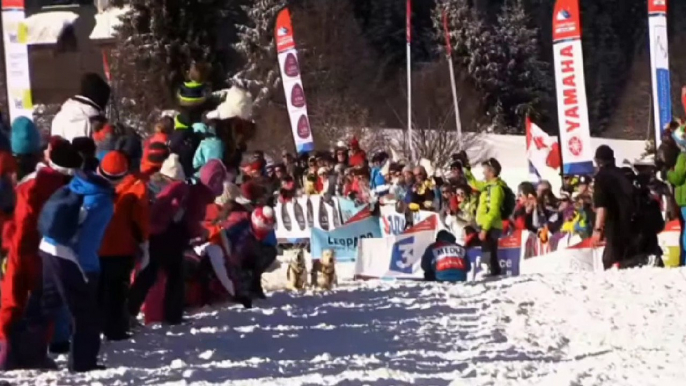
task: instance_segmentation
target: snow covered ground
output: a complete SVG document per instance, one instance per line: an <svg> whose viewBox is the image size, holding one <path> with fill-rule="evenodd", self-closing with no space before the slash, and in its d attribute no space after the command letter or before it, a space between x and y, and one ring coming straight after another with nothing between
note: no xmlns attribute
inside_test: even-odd
<svg viewBox="0 0 686 386"><path fill-rule="evenodd" d="M14 372L0 375L14 385L444 385L642 385L679 385L686 376L683 360L686 356L686 270L647 269L597 274L521 277L455 286L415 283L371 282L346 284L330 294L304 294L274 293L256 309L246 310L235 307L204 311L193 315L189 326L147 328L131 342L103 345L104 360L110 369L83 375L71 375L66 372Z"/></svg>

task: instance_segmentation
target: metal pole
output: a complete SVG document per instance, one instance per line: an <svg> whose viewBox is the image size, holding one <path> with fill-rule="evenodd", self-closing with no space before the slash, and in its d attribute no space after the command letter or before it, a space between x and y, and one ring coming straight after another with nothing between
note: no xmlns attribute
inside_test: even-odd
<svg viewBox="0 0 686 386"><path fill-rule="evenodd" d="M459 104L457 96L455 75L454 70L452 59L452 50L449 32L448 23L448 15L445 9L443 12L443 23L446 42L446 50L449 68L450 77L453 100L455 112L456 126L457 133L458 137L459 150L462 150L462 130L461 119L459 109Z"/></svg>
<svg viewBox="0 0 686 386"><path fill-rule="evenodd" d="M406 19L406 25L407 47L406 51L407 57L407 88L408 92L407 97L408 118L407 127L408 137L411 156L413 161L417 160L415 152L412 124L412 92L411 69L411 17L412 13L411 4L411 0L407 0Z"/></svg>

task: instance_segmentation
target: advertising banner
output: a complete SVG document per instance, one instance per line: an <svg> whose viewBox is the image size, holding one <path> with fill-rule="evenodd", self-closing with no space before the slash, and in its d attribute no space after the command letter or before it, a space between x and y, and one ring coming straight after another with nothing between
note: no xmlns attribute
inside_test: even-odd
<svg viewBox="0 0 686 386"><path fill-rule="evenodd" d="M358 248L361 239L378 238L382 236L377 219L371 217L363 220L354 222L344 225L339 228L329 231L316 228L311 228L311 237L310 242L312 259L319 259L322 255L323 250L333 249L337 262L350 262L356 260L358 253Z"/></svg>
<svg viewBox="0 0 686 386"><path fill-rule="evenodd" d="M591 150L590 129L584 71L584 64L581 40L581 26L578 0L557 0L554 11L553 20L553 43L556 87L562 166L564 175L592 175L594 171L592 160L594 149Z"/></svg>
<svg viewBox="0 0 686 386"><path fill-rule="evenodd" d="M656 146L660 144L664 128L672 119L671 86L669 64L669 49L667 25L667 0L648 0L648 22L651 62L652 94L654 125Z"/></svg>
<svg viewBox="0 0 686 386"><path fill-rule="evenodd" d="M296 147L298 153L308 152L314 150L314 143L309 120L305 95L301 77L301 70L298 58L291 17L290 10L286 7L277 14L275 29L275 38L280 71L291 124L292 131Z"/></svg>
<svg viewBox="0 0 686 386"><path fill-rule="evenodd" d="M506 276L516 276L520 274L520 263L522 252L521 244L522 238L522 231L516 231L511 235L499 240L498 260L502 271ZM469 276L470 280L477 280L487 266L487 262L483 260L482 248L472 248L468 250L467 255L470 260L472 270Z"/></svg>
<svg viewBox="0 0 686 386"><path fill-rule="evenodd" d="M335 198L330 202L323 200L322 196L316 195L310 196L301 196L288 203L277 203L275 210L275 231L277 239L280 243L288 243L292 244L296 243L309 242L312 227L326 230L334 229L341 226L340 213Z"/></svg>
<svg viewBox="0 0 686 386"><path fill-rule="evenodd" d="M20 116L24 116L33 119L33 110L27 40L27 28L24 22L25 20L24 0L2 0L2 22L5 57L6 80L10 122Z"/></svg>
<svg viewBox="0 0 686 386"><path fill-rule="evenodd" d="M355 272L357 277L374 278L419 279L423 279L423 271L421 267L421 259L428 246L435 241L438 224L437 217L433 216L417 224L400 235L374 239L363 239L360 244Z"/></svg>
<svg viewBox="0 0 686 386"><path fill-rule="evenodd" d="M359 204L354 201L347 198L342 197L338 197L337 200L340 210L341 219L343 223L347 223L347 222L361 211L368 207L366 204Z"/></svg>

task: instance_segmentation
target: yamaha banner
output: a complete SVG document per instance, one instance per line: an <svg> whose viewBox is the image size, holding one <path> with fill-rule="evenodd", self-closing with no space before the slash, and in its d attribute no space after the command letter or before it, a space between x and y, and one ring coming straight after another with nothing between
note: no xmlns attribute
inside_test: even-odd
<svg viewBox="0 0 686 386"><path fill-rule="evenodd" d="M652 94L654 125L656 146L660 144L664 128L672 120L671 91L671 86L669 64L669 51L667 27L667 0L648 0L648 20L651 60Z"/></svg>
<svg viewBox="0 0 686 386"><path fill-rule="evenodd" d="M279 12L276 19L275 32L275 38L279 64L291 125L297 152L299 153L308 152L314 150L314 144L307 109L305 94L301 78L301 70L298 58L294 36L291 17L289 9L286 7Z"/></svg>
<svg viewBox="0 0 686 386"><path fill-rule="evenodd" d="M591 147L589 117L585 84L583 52L582 51L580 14L578 0L557 0L554 11L553 20L553 42L556 90L557 99L561 154L563 165L562 171L564 175L588 175L593 174L594 170L592 158L594 151Z"/></svg>

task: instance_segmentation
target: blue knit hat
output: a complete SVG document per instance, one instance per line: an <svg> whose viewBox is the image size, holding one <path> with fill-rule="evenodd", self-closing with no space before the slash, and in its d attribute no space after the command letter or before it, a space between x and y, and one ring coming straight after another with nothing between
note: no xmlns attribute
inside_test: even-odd
<svg viewBox="0 0 686 386"><path fill-rule="evenodd" d="M215 131L214 127L209 126L204 123L200 122L197 122L192 125L193 132L198 134L209 135L216 135L216 131Z"/></svg>
<svg viewBox="0 0 686 386"><path fill-rule="evenodd" d="M11 127L11 148L13 153L19 155L27 155L40 153L41 147L41 137L39 132L34 123L29 118L21 116L14 120Z"/></svg>

